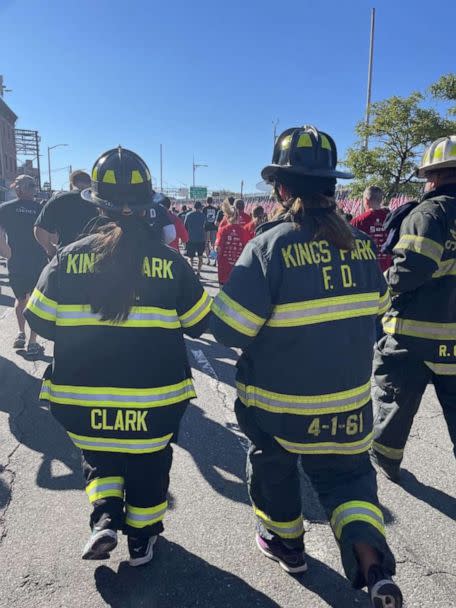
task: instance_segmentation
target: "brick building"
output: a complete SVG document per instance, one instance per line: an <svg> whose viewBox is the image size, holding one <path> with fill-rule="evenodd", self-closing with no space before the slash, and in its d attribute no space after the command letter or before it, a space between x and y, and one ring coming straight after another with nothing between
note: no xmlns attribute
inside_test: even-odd
<svg viewBox="0 0 456 608"><path fill-rule="evenodd" d="M0 97L0 201L4 200L5 194L17 174L16 146L15 141L15 125L17 118L16 114L11 110L2 97Z"/></svg>

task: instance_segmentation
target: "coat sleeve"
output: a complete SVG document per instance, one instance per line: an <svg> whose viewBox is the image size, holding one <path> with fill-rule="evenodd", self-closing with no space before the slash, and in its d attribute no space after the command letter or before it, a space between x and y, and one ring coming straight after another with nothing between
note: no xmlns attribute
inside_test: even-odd
<svg viewBox="0 0 456 608"><path fill-rule="evenodd" d="M180 287L180 292L178 296L177 311L183 332L193 338L199 337L204 332L208 325L211 309L212 300L201 284L188 264L182 259L182 279Z"/></svg>
<svg viewBox="0 0 456 608"><path fill-rule="evenodd" d="M266 262L251 241L245 248L231 274L227 283L214 300L212 310L211 328L215 338L220 342L228 346L244 348L255 338L271 314L272 305L269 284L266 274Z"/></svg>
<svg viewBox="0 0 456 608"><path fill-rule="evenodd" d="M43 270L35 288L32 293L25 310L24 315L31 328L39 335L51 341L55 340L55 331L57 316L57 311L59 298L58 289L59 259L57 254Z"/></svg>
<svg viewBox="0 0 456 608"><path fill-rule="evenodd" d="M401 226L400 237L393 250L395 255L392 266L386 271L385 276L393 292L397 294L412 291L416 289L431 279L433 274L439 267L444 248L442 244L445 239L444 228L437 218L428 213L415 211L405 218Z"/></svg>

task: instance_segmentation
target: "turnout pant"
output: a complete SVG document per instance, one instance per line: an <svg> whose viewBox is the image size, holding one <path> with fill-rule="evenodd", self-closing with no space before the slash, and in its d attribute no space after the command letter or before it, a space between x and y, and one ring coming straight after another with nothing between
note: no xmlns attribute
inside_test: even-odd
<svg viewBox="0 0 456 608"><path fill-rule="evenodd" d="M374 450L380 458L392 460L399 466L402 460L406 443L424 392L430 380L432 381L445 418L456 456L456 374L440 373L434 372L421 360L405 349L400 347L394 338L387 336L379 344L376 350L374 360L374 369L375 385L373 391L374 417ZM435 365L435 371L447 371L444 366Z"/></svg>
<svg viewBox="0 0 456 608"><path fill-rule="evenodd" d="M253 409L246 408L238 399L235 406L236 414L241 429L251 442L247 460L247 480L250 497L257 519L259 533L267 539L277 538L291 548L304 548L304 532L298 464L299 460L317 493L330 521L332 529L340 549L343 566L347 577L355 587L360 588L366 585L354 549L355 544L364 543L376 549L386 571L393 575L395 571L395 561L385 539L383 516L378 503L376 476L367 452L360 455L299 455L287 451L271 436L258 427Z"/></svg>
<svg viewBox="0 0 456 608"><path fill-rule="evenodd" d="M172 448L169 444L165 449L153 453L141 454L114 453L82 450L82 463L86 484L86 491L93 509L90 519L90 526L108 527L115 530L123 530L125 534L135 537L148 537L163 532L163 520L167 507L167 492L169 484L169 476L172 460Z"/></svg>

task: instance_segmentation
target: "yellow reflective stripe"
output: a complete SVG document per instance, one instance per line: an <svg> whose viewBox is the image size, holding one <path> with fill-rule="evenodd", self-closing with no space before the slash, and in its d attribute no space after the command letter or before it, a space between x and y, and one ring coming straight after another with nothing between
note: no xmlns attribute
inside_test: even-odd
<svg viewBox="0 0 456 608"><path fill-rule="evenodd" d="M125 523L131 527L142 528L153 524L163 520L163 519L168 507L168 502L166 501L154 507L146 508L135 507L129 504L126 505L126 516Z"/></svg>
<svg viewBox="0 0 456 608"><path fill-rule="evenodd" d="M391 298L389 290L388 290L380 297L378 315L381 316L383 315L388 311L391 306Z"/></svg>
<svg viewBox="0 0 456 608"><path fill-rule="evenodd" d="M113 170L106 170L106 171L103 177L102 182L106 183L115 184L116 184L116 178L115 174Z"/></svg>
<svg viewBox="0 0 456 608"><path fill-rule="evenodd" d="M381 534L385 535L383 514L377 506L371 503L363 501L350 501L340 505L333 511L331 519L331 526L337 539L340 540L343 528L348 524L352 522L365 522L375 527Z"/></svg>
<svg viewBox="0 0 456 608"><path fill-rule="evenodd" d="M133 170L131 173L131 184L136 184L143 183L144 181L140 171L136 170Z"/></svg>
<svg viewBox="0 0 456 608"><path fill-rule="evenodd" d="M201 321L211 310L212 300L206 291L203 294L196 304L186 312L179 316L182 327L187 328L191 327L195 325Z"/></svg>
<svg viewBox="0 0 456 608"><path fill-rule="evenodd" d="M371 380L358 387L344 391L320 395L290 395L272 392L261 388L236 382L239 398L243 404L249 407L253 406L274 413L288 413L300 415L310 415L336 413L352 411L360 408L370 401L371 397Z"/></svg>
<svg viewBox="0 0 456 608"><path fill-rule="evenodd" d="M291 442L275 436L275 440L286 450L289 452L299 454L330 454L353 455L363 453L369 450L372 445L373 434L371 431L367 436L360 440L353 442L344 443L340 442L323 442L303 443Z"/></svg>
<svg viewBox="0 0 456 608"><path fill-rule="evenodd" d="M298 148L307 147L312 147L312 140L309 134L308 133L305 133L301 134L298 140L297 145Z"/></svg>
<svg viewBox="0 0 456 608"><path fill-rule="evenodd" d="M26 309L41 318L48 321L55 322L58 303L45 296L41 291L35 288L32 293L27 303Z"/></svg>
<svg viewBox="0 0 456 608"><path fill-rule="evenodd" d="M92 312L90 305L58 305L57 310L57 314L56 325L67 327L90 326L131 327L157 327L167 329L176 329L180 328L180 324L176 309L166 309L157 307L137 306L131 307L128 317L125 321L118 322L110 321L101 321L98 313Z"/></svg>
<svg viewBox="0 0 456 608"><path fill-rule="evenodd" d="M300 516L294 520L285 522L281 522L273 520L262 511L253 505L254 512L257 517L261 519L267 529L273 532L283 538L298 538L304 534L303 516Z"/></svg>
<svg viewBox="0 0 456 608"><path fill-rule="evenodd" d="M405 234L400 237L399 241L394 248L395 252L401 249L411 251L425 256L433 260L436 264L440 264L441 259L444 249L442 245L431 239L415 235Z"/></svg>
<svg viewBox="0 0 456 608"><path fill-rule="evenodd" d="M387 317L383 319L383 328L385 332L391 335L403 335L425 339L434 340L456 340L456 323L442 323L426 322L417 320L403 319L396 317Z"/></svg>
<svg viewBox="0 0 456 608"><path fill-rule="evenodd" d="M54 403L65 405L73 405L90 407L97 406L103 407L130 408L140 409L165 406L174 404L197 397L191 379L187 379L182 382L161 387L140 389L134 388L102 387L90 387L52 384L51 380L44 380L39 399L44 399Z"/></svg>
<svg viewBox="0 0 456 608"><path fill-rule="evenodd" d="M221 290L216 297L212 305L212 312L225 323L237 331L250 337L256 336L263 325L265 320L236 302Z"/></svg>
<svg viewBox="0 0 456 608"><path fill-rule="evenodd" d="M330 151L331 151L331 145L328 139L325 135L321 135L321 145L322 149L326 149Z"/></svg>
<svg viewBox="0 0 456 608"><path fill-rule="evenodd" d="M440 278L446 276L456 276L456 259L451 259L443 262L440 262L439 267L436 272L433 273L432 278Z"/></svg>
<svg viewBox="0 0 456 608"><path fill-rule="evenodd" d="M373 445L373 449L384 456L393 460L402 460L404 453L404 449L393 448L381 444L374 440Z"/></svg>
<svg viewBox="0 0 456 608"><path fill-rule="evenodd" d="M123 498L124 478L122 477L107 477L103 478L98 478L89 483L85 489L91 503L107 497Z"/></svg>
<svg viewBox="0 0 456 608"><path fill-rule="evenodd" d="M94 167L92 172L92 176L91 176L93 181L98 181L98 167Z"/></svg>
<svg viewBox="0 0 456 608"><path fill-rule="evenodd" d="M81 436L67 431L73 442L78 448L93 451L100 451L138 454L155 452L165 449L173 435L173 433L158 438L132 439L105 438L85 436Z"/></svg>
<svg viewBox="0 0 456 608"><path fill-rule="evenodd" d="M424 362L436 375L456 375L456 364L451 364L435 363L426 361Z"/></svg>
<svg viewBox="0 0 456 608"><path fill-rule="evenodd" d="M271 317L267 322L267 326L272 327L292 327L338 320L354 317L378 314L379 298L379 292L371 292L367 293L355 294L347 296L340 296L278 305L274 307Z"/></svg>

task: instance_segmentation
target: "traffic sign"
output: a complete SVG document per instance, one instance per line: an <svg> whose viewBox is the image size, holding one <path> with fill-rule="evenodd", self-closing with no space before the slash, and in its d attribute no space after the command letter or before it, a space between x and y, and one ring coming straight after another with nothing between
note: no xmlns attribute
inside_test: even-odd
<svg viewBox="0 0 456 608"><path fill-rule="evenodd" d="M202 199L207 197L207 187L195 186L191 186L190 189L190 198L193 199Z"/></svg>

